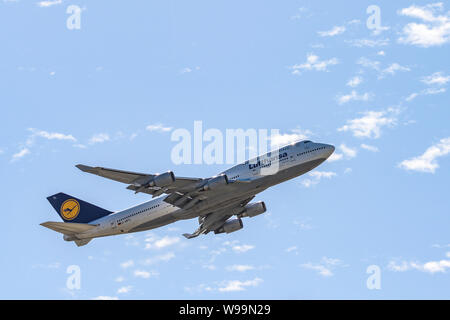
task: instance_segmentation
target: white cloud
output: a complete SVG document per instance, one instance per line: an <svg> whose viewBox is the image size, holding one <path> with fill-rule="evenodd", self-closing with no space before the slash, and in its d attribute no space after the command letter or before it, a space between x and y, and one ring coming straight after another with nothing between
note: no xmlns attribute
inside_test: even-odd
<svg viewBox="0 0 450 320"><path fill-rule="evenodd" d="M422 91L423 96L424 95L433 95L442 93L446 92L446 88L428 88Z"/></svg>
<svg viewBox="0 0 450 320"><path fill-rule="evenodd" d="M398 42L427 48L433 46L440 46L450 41L450 15L448 12L440 15L439 13L443 11L443 2L431 4L420 6L413 5L407 8L404 8L398 12L401 15L422 20L421 23L412 22L405 25L402 31L402 36L398 38Z"/></svg>
<svg viewBox="0 0 450 320"><path fill-rule="evenodd" d="M371 97L371 94L369 93L359 94L354 90L352 90L350 94L339 96L337 98L338 103L341 105L349 102L353 100L354 101L369 101Z"/></svg>
<svg viewBox="0 0 450 320"><path fill-rule="evenodd" d="M166 262L174 258L175 258L175 254L173 252L170 252L150 258L147 258L144 262L144 264L149 265L156 264L160 262Z"/></svg>
<svg viewBox="0 0 450 320"><path fill-rule="evenodd" d="M50 132L33 128L28 128L28 129L31 133L26 142L27 146L32 146L35 142L36 138L40 137L49 140L63 140L75 142L78 140L71 134L66 134L55 132Z"/></svg>
<svg viewBox="0 0 450 320"><path fill-rule="evenodd" d="M285 250L285 251L289 253L290 252L296 252L298 250L297 246L292 246L288 248Z"/></svg>
<svg viewBox="0 0 450 320"><path fill-rule="evenodd" d="M330 162L341 160L343 157L343 155L339 153L335 152L326 160Z"/></svg>
<svg viewBox="0 0 450 320"><path fill-rule="evenodd" d="M407 170L423 172L430 173L434 173L437 168L439 168L439 165L436 160L438 158L446 155L450 153L450 137L439 140L440 142L428 148L422 155L406 160L402 161L399 165L400 168Z"/></svg>
<svg viewBox="0 0 450 320"><path fill-rule="evenodd" d="M448 268L450 270L450 260L444 259L436 261L431 261L423 263L418 262L414 261L400 261L394 260L390 261L387 268L392 271L397 272L404 272L412 270L415 270L432 274L439 273L446 273Z"/></svg>
<svg viewBox="0 0 450 320"><path fill-rule="evenodd" d="M251 245L247 245L245 244L243 245L234 245L232 248L232 250L239 253L243 253L248 251L254 248L256 246Z"/></svg>
<svg viewBox="0 0 450 320"><path fill-rule="evenodd" d="M298 20L302 18L309 18L313 15L312 14L309 9L308 9L304 7L299 7L296 14L290 17L291 20Z"/></svg>
<svg viewBox="0 0 450 320"><path fill-rule="evenodd" d="M320 179L323 178L330 178L336 176L336 173L332 172L324 171L314 171L309 173L310 176L313 177Z"/></svg>
<svg viewBox="0 0 450 320"><path fill-rule="evenodd" d="M100 296L93 298L93 300L119 300L118 297L112 296Z"/></svg>
<svg viewBox="0 0 450 320"><path fill-rule="evenodd" d="M444 77L443 72L436 72L432 74L432 75L424 77L421 81L426 84L429 85L439 85L439 86L447 84L450 80L450 76L445 76Z"/></svg>
<svg viewBox="0 0 450 320"><path fill-rule="evenodd" d="M201 284L193 287L184 287L184 290L189 293L193 293L195 292L200 293L206 291L206 292L210 292L214 290L212 287L205 284Z"/></svg>
<svg viewBox="0 0 450 320"><path fill-rule="evenodd" d="M119 283L124 281L125 279L121 276L117 277L115 280L115 282L119 282Z"/></svg>
<svg viewBox="0 0 450 320"><path fill-rule="evenodd" d="M108 134L104 133L98 133L100 134L95 134L90 138L89 143L90 144L102 143L110 140L110 138Z"/></svg>
<svg viewBox="0 0 450 320"><path fill-rule="evenodd" d="M219 291L222 292L227 292L244 291L246 286L247 287L255 287L259 285L259 284L263 282L263 280L259 278L254 278L256 279L244 281L234 280L224 282L220 288L219 286Z"/></svg>
<svg viewBox="0 0 450 320"><path fill-rule="evenodd" d="M125 269L130 267L134 266L134 262L133 260L129 260L127 261L126 261L120 264L120 267Z"/></svg>
<svg viewBox="0 0 450 320"><path fill-rule="evenodd" d="M147 279L154 276L158 276L160 274L154 271L136 270L135 269L134 273L133 273L135 277L144 278L142 279Z"/></svg>
<svg viewBox="0 0 450 320"><path fill-rule="evenodd" d="M372 31L372 35L377 36L381 34L381 33L390 29L390 27L386 26L380 26L376 28Z"/></svg>
<svg viewBox="0 0 450 320"><path fill-rule="evenodd" d="M369 68L374 70L378 72L378 78L381 79L385 77L387 75L394 75L398 72L407 72L411 70L409 67L403 66L398 63L392 63L384 69L381 69L381 65L379 61L369 59L365 57L362 57L358 59L356 63L366 68Z"/></svg>
<svg viewBox="0 0 450 320"><path fill-rule="evenodd" d="M345 42L350 44L351 46L358 47L373 47L386 46L388 45L390 40L388 39L379 39L375 40L371 39L356 39L352 40L346 40Z"/></svg>
<svg viewBox="0 0 450 320"><path fill-rule="evenodd" d="M355 137L366 138L379 138L381 134L381 128L385 126L395 126L397 118L396 120L395 114L399 112L394 109L390 108L385 111L370 111L364 112L364 115L360 118L353 119L347 121L347 124L339 128L338 127L338 131L351 131Z"/></svg>
<svg viewBox="0 0 450 320"><path fill-rule="evenodd" d="M216 266L211 264L206 264L208 265L203 265L202 268L210 270L216 270Z"/></svg>
<svg viewBox="0 0 450 320"><path fill-rule="evenodd" d="M122 287L117 290L117 294L125 294L129 293L132 289L132 286L126 286Z"/></svg>
<svg viewBox="0 0 450 320"><path fill-rule="evenodd" d="M190 73L194 71L195 70L200 70L200 68L201 67L197 66L193 69L189 67L186 67L180 70L180 72L181 74Z"/></svg>
<svg viewBox="0 0 450 320"><path fill-rule="evenodd" d="M406 72L411 70L410 68L399 65L401 64L395 63L393 63L386 68L387 69L382 70L379 76L381 78L388 74L391 75L395 75L397 71Z"/></svg>
<svg viewBox="0 0 450 320"><path fill-rule="evenodd" d="M51 0L47 1L41 1L36 4L40 7L49 7L55 5L61 4L62 2L62 0L56 0L50 1Z"/></svg>
<svg viewBox="0 0 450 320"><path fill-rule="evenodd" d="M35 136L42 137L49 140L63 140L76 141L76 139L71 135L70 134L68 135L60 133L50 133L46 131L41 130L39 131L34 129L30 129L33 133Z"/></svg>
<svg viewBox="0 0 450 320"><path fill-rule="evenodd" d="M133 141L138 135L138 133L132 133L129 138L130 141Z"/></svg>
<svg viewBox="0 0 450 320"><path fill-rule="evenodd" d="M402 272L407 271L411 269L412 265L418 265L415 263L413 263L405 261L397 262L399 261L390 261L387 268L392 271L398 272Z"/></svg>
<svg viewBox="0 0 450 320"><path fill-rule="evenodd" d="M359 76L354 76L356 77L351 78L347 83L346 85L352 87L356 87L360 84L362 83L363 79L363 78Z"/></svg>
<svg viewBox="0 0 450 320"><path fill-rule="evenodd" d="M359 24L362 22L358 19L354 19L349 21L346 23L350 25L355 24Z"/></svg>
<svg viewBox="0 0 450 320"><path fill-rule="evenodd" d="M147 243L145 247L145 249L161 249L175 244L179 242L181 238L175 237L164 236L163 238L157 240L151 241L147 241L148 239L146 241L151 243Z"/></svg>
<svg viewBox="0 0 450 320"><path fill-rule="evenodd" d="M14 154L13 153L12 160L13 161L15 161L22 158L27 155L30 154L30 150L27 148L22 148L20 151Z"/></svg>
<svg viewBox="0 0 450 320"><path fill-rule="evenodd" d="M317 271L319 275L326 277L334 276L332 271L335 267L340 266L342 266L342 261L339 259L324 257L323 257L320 264L314 264L310 262L300 265L303 268L309 269Z"/></svg>
<svg viewBox="0 0 450 320"><path fill-rule="evenodd" d="M414 100L418 95L419 97L419 93L414 93L410 94L407 98L404 99L408 102Z"/></svg>
<svg viewBox="0 0 450 320"><path fill-rule="evenodd" d="M190 293L198 292L196 293L205 292L211 292L215 291L224 292L230 292L245 291L249 287L257 287L264 281L260 278L254 278L256 279L243 281L238 280L234 280L222 281L218 283L216 281L216 286L212 286L204 284L202 284L192 287L185 287L184 290Z"/></svg>
<svg viewBox="0 0 450 320"><path fill-rule="evenodd" d="M339 60L336 58L332 58L328 60L320 60L318 56L314 54L308 54L307 56L307 60L305 63L301 64L297 64L290 67L292 70L293 68L292 74L299 74L304 70L326 71L328 71L328 66L335 65L339 63Z"/></svg>
<svg viewBox="0 0 450 320"><path fill-rule="evenodd" d="M441 260L439 261L432 261L428 262L423 265L423 270L426 272L432 273L441 272L446 272L447 268L449 268L450 270L450 260Z"/></svg>
<svg viewBox="0 0 450 320"><path fill-rule="evenodd" d="M434 95L444 93L446 92L446 88L427 88L419 92L415 92L411 94L407 97L406 96L405 101L409 102L420 96Z"/></svg>
<svg viewBox="0 0 450 320"><path fill-rule="evenodd" d="M320 275L328 277L333 275L332 271L330 269L323 265L317 265L310 263L304 263L306 264L302 264L301 267L317 271Z"/></svg>
<svg viewBox="0 0 450 320"><path fill-rule="evenodd" d="M335 26L330 30L326 31L322 31L316 32L322 37L331 37L344 33L346 30L347 29L343 26Z"/></svg>
<svg viewBox="0 0 450 320"><path fill-rule="evenodd" d="M157 124L152 124L147 126L146 129L148 131L165 132L169 132L173 129L172 127L164 126L163 124L159 123Z"/></svg>
<svg viewBox="0 0 450 320"><path fill-rule="evenodd" d="M233 271L244 272L246 271L256 269L252 266L248 265L234 265L230 266L227 266L226 269L228 271Z"/></svg>
<svg viewBox="0 0 450 320"><path fill-rule="evenodd" d="M312 178L307 178L303 180L301 182L304 187L308 188L319 183L322 178L331 179L331 178L336 176L336 172L322 171L313 171L307 174Z"/></svg>
<svg viewBox="0 0 450 320"><path fill-rule="evenodd" d="M361 148L365 149L372 152L377 152L380 150L375 146L373 146L365 144L361 144Z"/></svg>
<svg viewBox="0 0 450 320"><path fill-rule="evenodd" d="M272 149L278 147L280 147L286 145L303 140L308 139L308 137L312 135L312 132L308 130L302 130L297 128L290 131L293 133L279 134L274 134L270 136L270 146Z"/></svg>
<svg viewBox="0 0 450 320"><path fill-rule="evenodd" d="M349 159L356 157L357 153L357 149L351 148L345 145L346 144L341 144L339 147L347 158L351 158Z"/></svg>
<svg viewBox="0 0 450 320"><path fill-rule="evenodd" d="M380 62L363 57L360 57L356 63L363 66L364 67L373 69L377 71L380 70Z"/></svg>
<svg viewBox="0 0 450 320"><path fill-rule="evenodd" d="M378 51L377 54L377 55L384 56L385 56L385 51L381 50L382 51Z"/></svg>
<svg viewBox="0 0 450 320"><path fill-rule="evenodd" d="M307 221L311 219L304 219L300 220L295 220L294 219L293 224L297 226L302 230L309 230L313 228ZM328 178L331 178L332 174L331 176L328 176Z"/></svg>

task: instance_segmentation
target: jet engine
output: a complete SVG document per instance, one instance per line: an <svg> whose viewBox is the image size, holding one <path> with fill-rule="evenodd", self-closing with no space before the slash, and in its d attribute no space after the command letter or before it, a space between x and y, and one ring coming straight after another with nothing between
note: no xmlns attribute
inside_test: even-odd
<svg viewBox="0 0 450 320"><path fill-rule="evenodd" d="M149 183L149 186L153 187L154 186L159 187L163 187L167 186L171 184L175 181L175 176L173 172L172 171L168 171L168 172L156 175Z"/></svg>
<svg viewBox="0 0 450 320"><path fill-rule="evenodd" d="M253 217L263 213L266 212L266 207L264 202L260 201L261 202L251 203L246 205L245 208L244 212L239 215L239 217Z"/></svg>
<svg viewBox="0 0 450 320"><path fill-rule="evenodd" d="M237 231L243 228L243 224L241 219L239 218L235 219L233 219L226 221L224 225L220 228L214 231L215 234L224 233L229 233Z"/></svg>
<svg viewBox="0 0 450 320"><path fill-rule="evenodd" d="M228 183L228 179L226 175L224 174L217 176L210 179L208 181L203 187L203 190L206 191L213 190L220 186L227 185Z"/></svg>
<svg viewBox="0 0 450 320"><path fill-rule="evenodd" d="M73 236L67 235L64 234L63 237L64 240L67 241L72 241L77 240L79 239Z"/></svg>

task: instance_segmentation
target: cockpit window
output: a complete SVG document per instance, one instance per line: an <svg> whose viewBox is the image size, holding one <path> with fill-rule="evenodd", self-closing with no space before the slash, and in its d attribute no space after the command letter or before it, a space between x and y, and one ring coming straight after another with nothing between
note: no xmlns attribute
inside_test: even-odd
<svg viewBox="0 0 450 320"><path fill-rule="evenodd" d="M307 140L303 142L306 143L304 144L311 143L311 141Z"/></svg>

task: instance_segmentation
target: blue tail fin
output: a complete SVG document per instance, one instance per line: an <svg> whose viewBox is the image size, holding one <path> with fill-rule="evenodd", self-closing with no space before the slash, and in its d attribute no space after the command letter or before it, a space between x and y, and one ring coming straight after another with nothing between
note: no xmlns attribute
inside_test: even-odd
<svg viewBox="0 0 450 320"><path fill-rule="evenodd" d="M88 223L92 221L100 218L107 215L111 214L112 212L101 208L69 195L63 193L59 193L48 197L47 199L60 216L65 222Z"/></svg>

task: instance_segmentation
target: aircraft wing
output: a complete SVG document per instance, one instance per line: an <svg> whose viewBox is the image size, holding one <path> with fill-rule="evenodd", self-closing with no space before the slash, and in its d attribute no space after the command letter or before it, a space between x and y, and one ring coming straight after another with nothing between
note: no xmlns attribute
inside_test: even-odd
<svg viewBox="0 0 450 320"><path fill-rule="evenodd" d="M190 209L202 201L212 197L216 197L225 192L238 192L242 186L248 184L248 181L229 181L225 175L221 175L214 177L205 179L199 178L175 177L171 171L161 174L151 174L134 172L98 167L92 167L79 164L75 166L82 171L127 184L127 189L137 192L141 192L149 194L155 197L164 194L169 195L163 201L186 210Z"/></svg>
<svg viewBox="0 0 450 320"><path fill-rule="evenodd" d="M161 174L151 174L135 172L99 167L93 167L79 164L75 166L82 171L100 176L105 178L124 183L129 185L127 189L135 191L135 193L141 192L149 194L155 197L164 193L167 194L171 194L177 192L183 195L191 190L195 189L198 185L202 183L203 179L199 178L175 177L172 172L169 172ZM160 183L158 183L158 179L160 179Z"/></svg>

